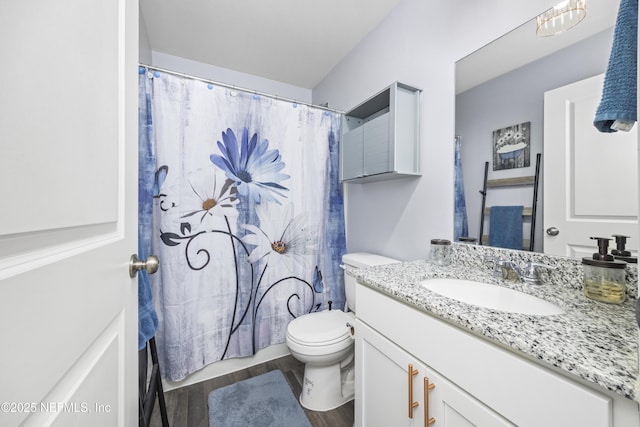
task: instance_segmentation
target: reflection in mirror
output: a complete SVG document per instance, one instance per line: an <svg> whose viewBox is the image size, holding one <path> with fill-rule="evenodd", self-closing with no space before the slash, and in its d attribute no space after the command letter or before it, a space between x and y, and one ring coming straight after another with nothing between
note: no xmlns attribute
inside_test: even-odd
<svg viewBox="0 0 640 427"><path fill-rule="evenodd" d="M610 52L617 9L611 7L610 0L590 0L586 18L576 27L565 33L551 37L537 37L535 18L456 63L456 133L460 141L460 152L468 225L468 236L479 239L481 230L487 245L490 226L490 206L524 206L524 214L522 218L523 249L528 249L532 224L534 224L533 251L543 251L543 190L553 189L554 182L545 183L541 172L536 210L532 210L534 185L523 185L518 181L536 175L536 154L541 153L541 163L544 170L543 135L544 92L606 72ZM486 192L486 210L482 207L485 163L488 163L487 176L489 187ZM490 183L508 183L505 187L493 189ZM508 155L502 155L497 151L509 151ZM536 212L533 222L530 213ZM456 240L461 236L457 231Z"/></svg>

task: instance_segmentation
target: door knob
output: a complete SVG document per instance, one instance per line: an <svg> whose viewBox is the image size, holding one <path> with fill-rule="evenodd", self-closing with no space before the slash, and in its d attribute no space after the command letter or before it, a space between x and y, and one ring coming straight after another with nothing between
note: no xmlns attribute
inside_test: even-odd
<svg viewBox="0 0 640 427"><path fill-rule="evenodd" d="M549 236L555 236L559 234L559 229L558 229L555 227L551 227L547 229L546 232Z"/></svg>
<svg viewBox="0 0 640 427"><path fill-rule="evenodd" d="M153 274L158 270L159 264L159 260L157 256L151 255L147 257L146 261L139 260L136 254L133 254L130 259L129 266L129 274L132 279L137 275L137 271L146 270L148 274Z"/></svg>

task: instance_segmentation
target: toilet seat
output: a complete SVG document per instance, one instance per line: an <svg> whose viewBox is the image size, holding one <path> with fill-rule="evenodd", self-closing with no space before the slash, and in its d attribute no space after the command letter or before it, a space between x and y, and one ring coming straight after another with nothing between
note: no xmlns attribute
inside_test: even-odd
<svg viewBox="0 0 640 427"><path fill-rule="evenodd" d="M313 347L320 346L324 347L332 345L351 338L351 328L346 324L354 321L354 317L353 313L348 313L338 310L325 310L325 311L307 314L299 317L290 322L287 328L287 334L288 338L300 345Z"/></svg>

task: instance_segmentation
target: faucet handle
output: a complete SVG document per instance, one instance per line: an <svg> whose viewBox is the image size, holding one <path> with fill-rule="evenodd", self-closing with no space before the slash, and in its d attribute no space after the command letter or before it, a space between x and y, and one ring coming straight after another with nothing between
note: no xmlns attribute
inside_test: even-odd
<svg viewBox="0 0 640 427"><path fill-rule="evenodd" d="M558 267L535 262L528 262L524 267L523 271L523 275L522 279L528 282L535 284L540 284L541 280L539 268L544 268L548 270L554 270Z"/></svg>
<svg viewBox="0 0 640 427"><path fill-rule="evenodd" d="M484 259L486 261L493 261L494 263L494 268L493 272L494 276L499 277L503 276L502 275L501 268L504 264L505 263L505 259L503 257L499 256L485 256Z"/></svg>

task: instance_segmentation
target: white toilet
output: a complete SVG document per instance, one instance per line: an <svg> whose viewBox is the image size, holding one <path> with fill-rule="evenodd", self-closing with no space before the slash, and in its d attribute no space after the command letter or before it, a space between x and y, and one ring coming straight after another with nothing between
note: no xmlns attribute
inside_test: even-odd
<svg viewBox="0 0 640 427"><path fill-rule="evenodd" d="M344 275L346 303L345 312L338 309L320 311L300 316L289 323L286 335L286 343L293 357L305 364L304 378L300 402L303 407L316 411L326 411L336 408L353 399L354 395L354 338L353 325L355 305L355 278L346 274ZM353 268L361 268L400 262L393 259L369 253L354 253L343 255L342 260L344 265Z"/></svg>

